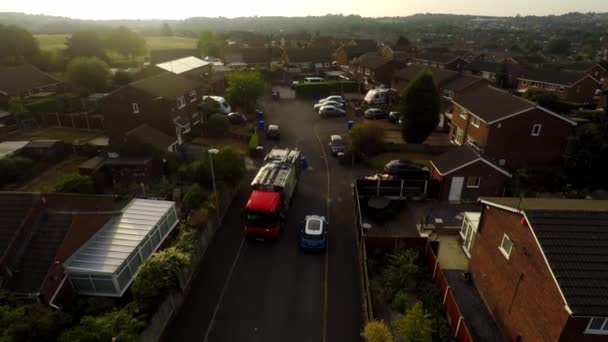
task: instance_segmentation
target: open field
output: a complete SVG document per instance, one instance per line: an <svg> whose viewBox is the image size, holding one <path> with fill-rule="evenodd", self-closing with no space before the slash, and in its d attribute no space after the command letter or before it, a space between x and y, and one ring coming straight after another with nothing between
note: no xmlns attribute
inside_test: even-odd
<svg viewBox="0 0 608 342"><path fill-rule="evenodd" d="M145 38L149 50L164 49L192 48L196 48L197 42L196 38L178 37L174 36L170 37L162 36L150 36ZM41 50L45 50L50 51L64 49L66 40L70 36L66 34L42 34L38 35L35 35L40 45Z"/></svg>

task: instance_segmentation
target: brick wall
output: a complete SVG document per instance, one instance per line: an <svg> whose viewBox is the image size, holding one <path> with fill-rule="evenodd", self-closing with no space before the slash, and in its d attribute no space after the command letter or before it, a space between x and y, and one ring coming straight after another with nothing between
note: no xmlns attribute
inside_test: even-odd
<svg viewBox="0 0 608 342"><path fill-rule="evenodd" d="M469 269L478 291L497 322L507 335L520 335L523 341L557 341L560 337L563 328L567 323L569 316L565 309L565 304L530 230L521 215L493 207L489 209L483 211L479 229L472 248ZM514 243L508 261L498 249L506 232Z"/></svg>
<svg viewBox="0 0 608 342"><path fill-rule="evenodd" d="M454 177L464 177L464 181L461 198L464 201L477 201L478 197L483 196L503 196L505 184L509 177L483 162L477 162L443 177L439 181L439 200L448 200L452 179ZM472 176L481 177L480 183L478 188L467 188L467 178ZM438 175L434 170L432 179L437 182Z"/></svg>

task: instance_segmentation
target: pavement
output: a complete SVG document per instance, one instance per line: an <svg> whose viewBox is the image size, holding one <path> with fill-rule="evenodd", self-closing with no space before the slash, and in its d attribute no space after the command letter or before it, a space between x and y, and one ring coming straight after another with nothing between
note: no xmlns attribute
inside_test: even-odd
<svg viewBox="0 0 608 342"><path fill-rule="evenodd" d="M248 184L256 172L250 170L242 183L237 197L230 207L224 223L210 246L191 286L191 291L178 315L172 321L165 337L166 341L359 341L362 321L362 309L355 229L355 218L351 184L354 176L365 174L370 171L341 166L329 153L327 145L330 134L347 134L347 118L320 119L312 109L313 102L284 98L277 102L265 102L266 122L280 124L281 140L277 143L265 143L267 150L273 146L299 148L309 161L309 170L302 173L297 194L288 214L287 227L278 241L258 242L243 239L243 225L241 214L249 193ZM325 254L304 254L297 248L297 238L302 220L308 214L324 214L329 220L328 248Z"/></svg>

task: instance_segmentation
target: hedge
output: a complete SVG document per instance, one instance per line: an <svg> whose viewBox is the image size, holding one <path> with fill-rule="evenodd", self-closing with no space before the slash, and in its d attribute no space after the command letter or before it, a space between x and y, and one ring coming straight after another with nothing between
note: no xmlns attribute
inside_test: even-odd
<svg viewBox="0 0 608 342"><path fill-rule="evenodd" d="M324 97L335 94L339 94L343 91L346 92L356 92L359 90L359 86L357 82L351 81L329 81L325 82L312 83L300 84L295 87L296 97L301 98L311 98Z"/></svg>
<svg viewBox="0 0 608 342"><path fill-rule="evenodd" d="M25 106L29 112L36 113L54 113L63 112L64 107L63 103L55 98L43 98L40 99L29 101L25 104Z"/></svg>

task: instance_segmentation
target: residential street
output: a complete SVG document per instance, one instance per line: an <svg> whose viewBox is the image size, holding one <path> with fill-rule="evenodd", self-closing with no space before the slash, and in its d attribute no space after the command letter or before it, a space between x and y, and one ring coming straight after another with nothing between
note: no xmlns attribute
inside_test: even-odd
<svg viewBox="0 0 608 342"><path fill-rule="evenodd" d="M268 123L280 124L281 138L278 147L298 147L308 159L310 168L302 173L297 194L288 216L288 227L277 242L260 242L243 240L241 213L249 193L248 185L254 171L249 172L241 187L241 191L229 210L223 226L218 232L206 255L199 272L192 284L192 290L183 307L168 329L167 341L358 341L361 322L361 305L359 271L355 234L355 225L351 186L352 173L349 167L341 166L329 153L327 146L329 133L347 134L347 118L319 119L312 109L312 102L283 99L278 102L266 103L266 118ZM326 254L302 254L297 247L297 237L301 222L307 214L324 214L329 220L329 246ZM267 151L274 145L266 144Z"/></svg>

